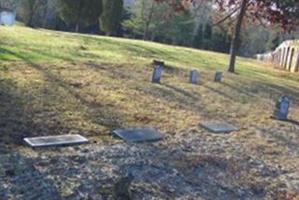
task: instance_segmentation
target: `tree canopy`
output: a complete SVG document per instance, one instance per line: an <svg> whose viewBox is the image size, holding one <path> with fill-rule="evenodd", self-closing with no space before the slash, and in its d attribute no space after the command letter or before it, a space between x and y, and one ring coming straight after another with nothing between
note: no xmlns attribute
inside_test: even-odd
<svg viewBox="0 0 299 200"><path fill-rule="evenodd" d="M60 15L61 17L68 25L75 26L75 31L78 32L80 28L80 26L87 26L93 23L98 19L102 12L102 0L59 0Z"/></svg>

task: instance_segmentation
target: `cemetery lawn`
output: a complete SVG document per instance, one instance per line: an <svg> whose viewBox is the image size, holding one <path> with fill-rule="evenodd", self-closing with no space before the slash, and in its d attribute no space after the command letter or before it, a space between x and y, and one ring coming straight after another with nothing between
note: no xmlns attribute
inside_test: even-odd
<svg viewBox="0 0 299 200"><path fill-rule="evenodd" d="M110 198L118 194L112 187L124 173L121 169L132 169L135 177L132 188L132 199L137 199L153 197L160 199L271 199L295 199L299 197L299 74L282 71L269 64L246 58L237 58L237 74L224 73L224 83L213 83L214 74L216 70L226 71L229 56L225 54L135 40L67 33L21 27L1 27L0 35L0 196L7 195L8 199L17 193L13 188L27 185L10 181L15 177L34 182L34 175L23 175L24 170L37 174L43 186L48 185L52 190L45 191L41 185L34 194L19 191L22 198L37 194L46 199L57 195L57 199L73 199L79 195L90 195L91 199ZM90 139L91 144L74 147L39 149L34 150L24 146L21 140L25 137L63 134L80 134ZM156 128L165 136L164 140L156 143L136 144L127 144L111 136L111 131L117 128L137 127L135 126L147 126ZM217 120L229 122L240 128L240 131L223 135L210 133L198 126L200 121ZM282 122L271 119L273 108L278 97L285 94L292 99L289 122ZM153 59L163 59L167 65L161 85L150 83L153 69L151 63ZM192 85L187 82L190 69L199 69L202 79L200 85Z"/></svg>

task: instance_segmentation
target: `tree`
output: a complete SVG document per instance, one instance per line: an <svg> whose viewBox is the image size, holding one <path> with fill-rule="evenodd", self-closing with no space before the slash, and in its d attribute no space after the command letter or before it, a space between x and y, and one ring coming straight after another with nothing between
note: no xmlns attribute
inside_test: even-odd
<svg viewBox="0 0 299 200"><path fill-rule="evenodd" d="M62 19L70 26L74 26L76 32L79 32L81 26L87 26L97 22L100 15L101 15L102 11L102 0L59 0L59 5L60 9L59 12Z"/></svg>
<svg viewBox="0 0 299 200"><path fill-rule="evenodd" d="M42 16L40 15L45 12L47 5L47 0L22 0L18 8L18 15L25 24L25 25L31 27L35 27L37 24L38 26L38 21L41 20Z"/></svg>
<svg viewBox="0 0 299 200"><path fill-rule="evenodd" d="M265 22L269 24L280 24L284 30L291 30L298 25L299 17L299 4L298 0L215 0L215 5L218 5L218 10L229 14L220 20L216 24L220 23L231 17L235 18L236 20L233 37L231 44L230 55L230 62L229 66L228 71L234 73L235 71L235 65L236 57L240 44L240 36L245 16L252 19L252 21L256 21ZM175 11L179 11L183 10L188 9L193 5L202 1L200 0L182 0L178 1L174 0L155 0L158 2L167 2L172 6Z"/></svg>
<svg viewBox="0 0 299 200"><path fill-rule="evenodd" d="M105 32L107 36L108 35L112 35L115 34L120 24L121 19L122 15L123 7L123 0L103 0L103 12L100 18L100 24L101 30Z"/></svg>
<svg viewBox="0 0 299 200"><path fill-rule="evenodd" d="M18 4L20 0L0 0L0 9L7 9L14 10L16 9Z"/></svg>

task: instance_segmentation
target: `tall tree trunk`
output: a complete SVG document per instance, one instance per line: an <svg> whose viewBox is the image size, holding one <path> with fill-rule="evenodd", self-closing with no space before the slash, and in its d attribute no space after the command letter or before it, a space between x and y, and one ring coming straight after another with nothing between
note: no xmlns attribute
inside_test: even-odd
<svg viewBox="0 0 299 200"><path fill-rule="evenodd" d="M154 11L154 3L156 2L152 1L152 3L149 13L150 11L148 18L147 18L145 26L143 39L145 40L149 39L149 27L152 21L152 19Z"/></svg>
<svg viewBox="0 0 299 200"><path fill-rule="evenodd" d="M241 8L240 12L238 16L236 25L233 39L231 43L230 52L230 60L229 67L228 71L232 73L236 72L235 71L235 68L236 56L239 49L240 43L240 36L242 25L243 19L246 13L247 4L248 0L242 0Z"/></svg>
<svg viewBox="0 0 299 200"><path fill-rule="evenodd" d="M77 21L75 28L75 32L78 33L80 29L79 21L78 23Z"/></svg>

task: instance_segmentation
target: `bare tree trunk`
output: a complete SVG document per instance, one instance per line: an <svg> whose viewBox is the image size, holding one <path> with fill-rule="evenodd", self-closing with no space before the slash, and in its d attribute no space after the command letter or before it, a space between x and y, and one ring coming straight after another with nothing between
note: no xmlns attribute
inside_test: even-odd
<svg viewBox="0 0 299 200"><path fill-rule="evenodd" d="M154 9L154 3L156 2L152 1L152 4L149 12L150 12L147 20L146 21L144 33L143 39L146 40L149 38L149 27L151 23L153 15Z"/></svg>
<svg viewBox="0 0 299 200"><path fill-rule="evenodd" d="M75 32L78 33L80 29L79 21L78 23L77 21L75 28Z"/></svg>
<svg viewBox="0 0 299 200"><path fill-rule="evenodd" d="M231 43L230 52L230 60L229 67L228 71L232 73L236 72L235 71L235 68L236 56L239 49L240 43L240 36L242 25L243 19L246 13L247 3L248 0L242 0L241 9L237 19L236 27L235 28L234 37Z"/></svg>

